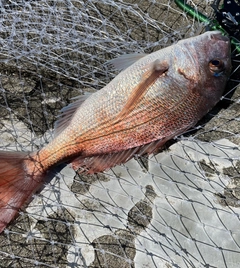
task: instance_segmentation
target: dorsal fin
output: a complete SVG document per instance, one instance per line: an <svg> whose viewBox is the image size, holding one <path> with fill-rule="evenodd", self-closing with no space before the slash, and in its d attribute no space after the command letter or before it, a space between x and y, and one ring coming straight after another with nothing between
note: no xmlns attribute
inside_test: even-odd
<svg viewBox="0 0 240 268"><path fill-rule="evenodd" d="M142 53L135 53L133 54L128 54L122 55L119 57L111 60L107 62L107 64L112 65L115 69L119 70L123 70L127 68L133 64L140 59L146 56L148 54Z"/></svg>
<svg viewBox="0 0 240 268"><path fill-rule="evenodd" d="M72 118L74 115L76 111L82 104L90 95L91 94L86 94L88 95L81 95L72 99L77 100L72 103L61 109L61 113L58 117L58 119L55 123L54 135L55 137L59 135L62 131L68 127L70 123Z"/></svg>

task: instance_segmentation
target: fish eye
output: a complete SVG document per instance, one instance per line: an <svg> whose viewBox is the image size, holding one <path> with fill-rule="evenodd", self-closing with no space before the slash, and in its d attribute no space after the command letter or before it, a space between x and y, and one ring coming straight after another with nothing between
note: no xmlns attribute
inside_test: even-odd
<svg viewBox="0 0 240 268"><path fill-rule="evenodd" d="M224 64L222 60L216 59L214 59L210 61L209 64L209 68L210 70L215 76L224 70Z"/></svg>

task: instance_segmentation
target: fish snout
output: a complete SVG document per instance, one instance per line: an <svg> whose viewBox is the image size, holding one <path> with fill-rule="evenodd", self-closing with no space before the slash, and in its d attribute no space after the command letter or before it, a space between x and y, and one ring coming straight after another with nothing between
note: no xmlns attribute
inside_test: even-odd
<svg viewBox="0 0 240 268"><path fill-rule="evenodd" d="M230 41L228 37L227 36L223 36L221 32L219 31L212 31L214 32L210 32L210 39L212 39L218 41L223 41L227 43L231 42Z"/></svg>
<svg viewBox="0 0 240 268"><path fill-rule="evenodd" d="M219 31L212 31L214 32L209 32L209 37L210 39L206 47L210 60L215 60L215 59L224 61L225 68L229 70L231 69L231 44L230 40L227 36L223 36L221 32Z"/></svg>

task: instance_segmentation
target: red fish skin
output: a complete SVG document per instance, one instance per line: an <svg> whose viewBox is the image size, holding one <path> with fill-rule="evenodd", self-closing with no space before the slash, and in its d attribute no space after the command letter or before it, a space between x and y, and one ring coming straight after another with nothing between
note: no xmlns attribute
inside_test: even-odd
<svg viewBox="0 0 240 268"><path fill-rule="evenodd" d="M15 218L19 211L30 199L33 194L43 185L47 172L53 167L62 163L68 163L72 162L75 169L82 167L82 171L89 173L100 172L117 164L124 163L134 156L153 152L168 140L182 133L191 127L214 106L221 96L231 69L230 52L230 46L227 38L221 36L219 32L212 32L187 40L182 40L178 44L151 54L144 57L123 71L104 88L92 95L80 105L74 105L66 108L64 112L66 117L58 121L57 134L53 141L37 152L28 153L16 152L9 153L0 151L0 233ZM213 73L209 68L209 61L216 59L223 62L224 66L220 75Z"/></svg>

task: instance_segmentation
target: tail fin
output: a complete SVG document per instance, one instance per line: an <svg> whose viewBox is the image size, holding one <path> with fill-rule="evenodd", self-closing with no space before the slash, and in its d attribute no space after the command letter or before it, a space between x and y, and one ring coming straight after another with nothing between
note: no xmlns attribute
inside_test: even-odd
<svg viewBox="0 0 240 268"><path fill-rule="evenodd" d="M34 169L34 160L30 157L28 153L18 152L10 152L0 151L0 233L4 230L7 225L16 217L20 209L32 196L39 188L43 182L44 175L41 171Z"/></svg>

